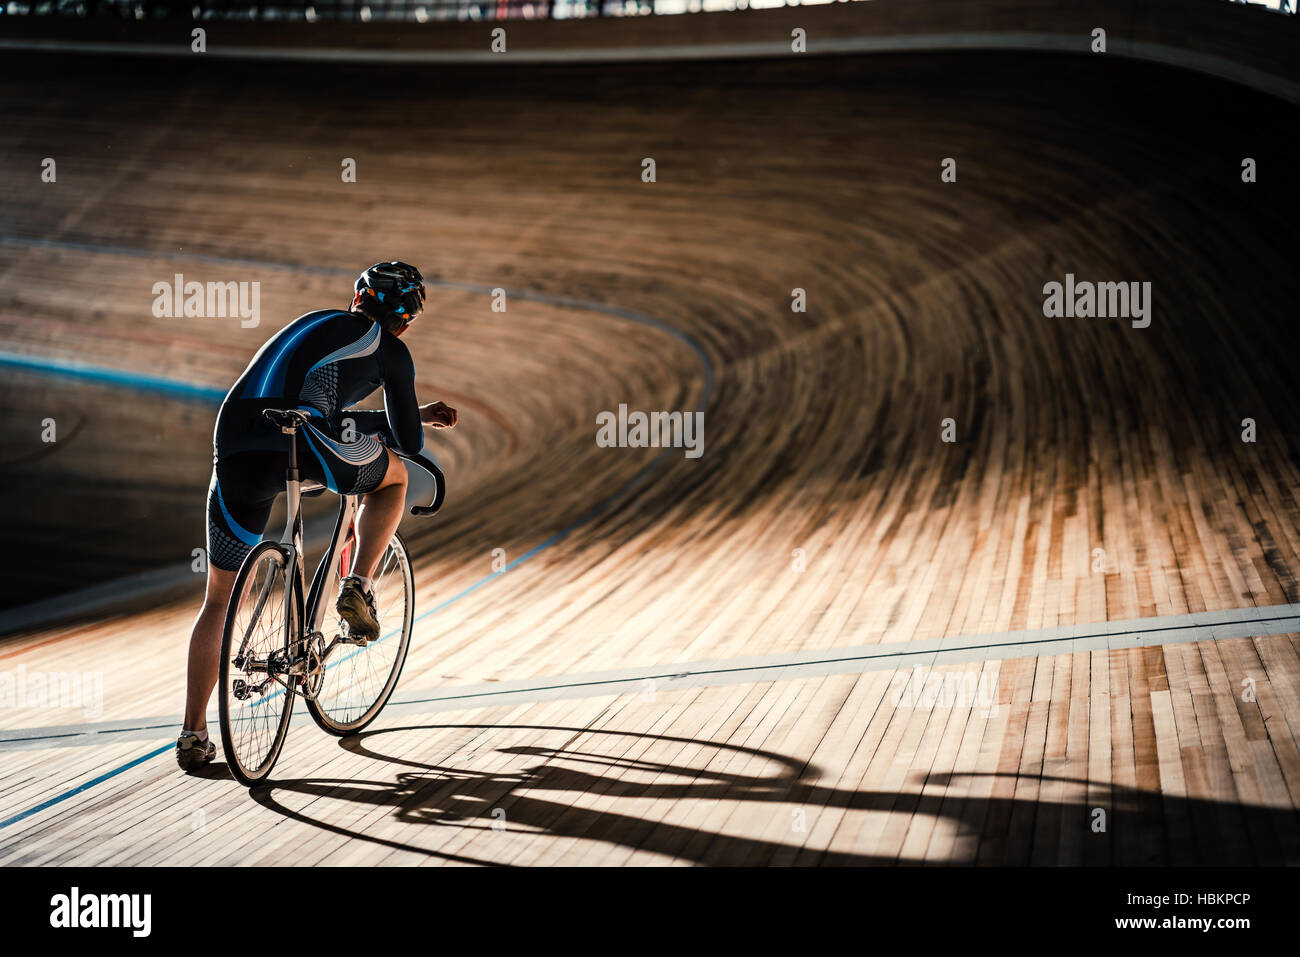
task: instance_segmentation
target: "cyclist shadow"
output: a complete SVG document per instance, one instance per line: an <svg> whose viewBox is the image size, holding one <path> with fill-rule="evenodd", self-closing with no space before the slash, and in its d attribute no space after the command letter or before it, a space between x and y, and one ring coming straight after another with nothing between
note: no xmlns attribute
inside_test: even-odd
<svg viewBox="0 0 1300 957"><path fill-rule="evenodd" d="M191 777L207 780L236 780L228 765L225 761L215 760L200 768L185 772Z"/></svg>
<svg viewBox="0 0 1300 957"><path fill-rule="evenodd" d="M488 864L501 863L456 852L387 839L330 823L289 808L274 798L277 790L394 810L395 821L457 829L473 839L475 831L516 837L544 833L554 838L574 838L714 863L762 862L781 852L798 853L798 844L740 838L606 810L600 811L579 807L563 797L542 796L585 794L617 798L792 800L790 790L809 769L808 763L768 751L687 738L631 732L598 732L583 728L522 725L421 725L370 731L340 741L340 746L355 754L402 767L391 780L308 778L277 781L251 789L251 796L263 806L284 816L340 835L399 850L458 862ZM738 774L570 748L524 745L492 748L490 754L536 757L538 762L507 771L481 771L384 754L370 746L379 735L438 729L504 733L562 731L570 740L586 734L618 739L707 748L776 763L777 773L770 776ZM868 854L818 853L822 863L867 864L884 862ZM646 783L645 777L669 777L678 783ZM620 780L621 774L639 774L641 781ZM791 831L788 816L783 830ZM775 816L769 823L782 826Z"/></svg>
<svg viewBox="0 0 1300 957"><path fill-rule="evenodd" d="M980 774L918 774L907 792L843 788L814 783L822 770L805 760L758 749L684 737L552 726L440 725L389 728L342 739L339 745L351 753L401 767L391 780L304 778L278 781L253 789L252 796L263 806L289 818L339 835L400 851L465 863L502 863L471 856L479 847L515 857L538 835L648 852L693 863L864 865L899 863L901 856L803 845L823 811L882 812L947 819L965 839L978 838L980 863L1056 863L1057 842L1077 833L1079 844L1090 840L1078 863L1254 863L1274 835L1285 840L1297 828L1293 810L1163 795L1117 785L1105 787L1106 797L1041 803L1035 798L953 794L948 786L991 776ZM538 759L514 769L481 771L383 753L375 747L383 735L448 730L497 733L566 732L566 744L555 747L527 744L491 748L486 754ZM275 798L276 790L393 810L393 821L459 830L467 840L442 839L441 846L426 847L350 829L287 807ZM677 801L707 809L718 802L774 805L769 817L737 810L751 836L738 836L672 822ZM625 753L639 742L707 755L700 765L634 757ZM990 777L1087 786L1089 782L1047 775L1022 773ZM571 748L567 744L581 737L611 739L609 751ZM1113 821L1099 836L1092 827L1099 802ZM771 774L717 769L719 765L772 768ZM618 810L618 802L646 808L644 817ZM1048 859L1039 861L1030 851L1046 839ZM954 852L935 863L975 863ZM1208 825L1216 833L1196 835L1199 826ZM1240 837L1233 847L1223 837Z"/></svg>

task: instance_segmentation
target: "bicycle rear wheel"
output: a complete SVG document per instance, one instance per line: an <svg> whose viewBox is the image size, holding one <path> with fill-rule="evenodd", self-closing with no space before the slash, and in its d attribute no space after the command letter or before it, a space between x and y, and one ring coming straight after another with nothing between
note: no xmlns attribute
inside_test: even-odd
<svg viewBox="0 0 1300 957"><path fill-rule="evenodd" d="M237 577L227 615L222 639L218 688L223 749L233 775L248 787L265 780L277 760L285 740L293 708L293 692L286 690L284 670L286 635L297 635L295 602L286 603L285 581L290 570L277 543L262 541L246 558Z"/></svg>
<svg viewBox="0 0 1300 957"><path fill-rule="evenodd" d="M379 638L362 647L347 644L338 646L327 661L322 685L315 699L307 699L308 710L323 730L340 736L359 732L376 718L394 691L408 653L413 624L414 588L409 552L401 536L395 533L379 562L372 578L372 592L381 627ZM342 578L348 571L349 555L335 557L335 567L330 570L330 585L322 591L321 600L327 602L326 634L342 635L347 628L333 609Z"/></svg>

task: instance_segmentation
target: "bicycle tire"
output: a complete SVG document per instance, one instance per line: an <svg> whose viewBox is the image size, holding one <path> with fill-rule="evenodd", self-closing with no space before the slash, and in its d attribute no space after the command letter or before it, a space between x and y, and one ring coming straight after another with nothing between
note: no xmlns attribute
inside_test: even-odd
<svg viewBox="0 0 1300 957"><path fill-rule="evenodd" d="M341 660L326 663L326 675L320 692L315 699L307 699L307 707L314 720L325 732L338 736L354 734L362 730L377 718L394 691L408 655L414 618L414 583L409 551L401 535L396 532L380 559L375 578L376 602L382 613L387 603L379 597L383 586L381 576L388 564L391 553L399 579L403 601L401 632L390 632L363 648L349 648ZM362 694L364 706L342 704L331 686L346 683L348 673L341 669L351 663L353 675L361 656L383 654L383 645L394 637L398 639L393 651L386 679L376 694ZM336 567L331 573L334 581L332 588L324 590L320 600L331 600L337 589L339 578Z"/></svg>
<svg viewBox="0 0 1300 957"><path fill-rule="evenodd" d="M236 712L231 705L244 701L237 698L234 682L248 678L248 674L234 665L237 624L247 589L258 584L256 577L264 562L270 562L266 594L258 597L262 604L253 610L259 621L268 609L274 613L273 595L278 591L283 606L284 576L291 573L280 546L267 540L255 547L242 564L233 589L223 629L218 687L222 744L227 763L234 777L243 784L251 787L267 779L283 748L292 714L294 694L278 682L260 700L267 703L267 717L279 709L270 738L260 750L249 739L250 721L262 717L237 713L251 710L249 705L242 703ZM284 649L286 635L295 629L298 601L291 600L270 635L267 649ZM238 630L240 643L254 623L248 625Z"/></svg>

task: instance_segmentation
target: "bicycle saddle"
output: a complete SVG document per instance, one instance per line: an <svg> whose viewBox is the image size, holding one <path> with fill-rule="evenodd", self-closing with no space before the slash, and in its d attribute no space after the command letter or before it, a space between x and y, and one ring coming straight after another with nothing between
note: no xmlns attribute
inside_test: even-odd
<svg viewBox="0 0 1300 957"><path fill-rule="evenodd" d="M268 408L263 410L263 416L282 429L297 429L308 421L308 415L298 410L280 410Z"/></svg>

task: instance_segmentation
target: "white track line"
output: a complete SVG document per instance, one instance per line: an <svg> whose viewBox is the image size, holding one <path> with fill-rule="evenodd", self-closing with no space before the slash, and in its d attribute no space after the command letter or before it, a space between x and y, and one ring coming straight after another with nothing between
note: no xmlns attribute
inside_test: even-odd
<svg viewBox="0 0 1300 957"><path fill-rule="evenodd" d="M1294 633L1300 633L1300 603L1067 626L1029 631L975 635L654 666L599 672L513 680L412 692L395 697L384 710L384 716L422 714L566 699L644 693L664 693L688 688L798 679L806 677L957 665L984 661ZM170 736L180 725L181 715L0 731L0 752L148 740Z"/></svg>
<svg viewBox="0 0 1300 957"><path fill-rule="evenodd" d="M1106 54L1091 54L1089 35L1009 31L906 34L893 36L809 37L806 53L825 55L875 53L975 51L1026 51L1112 56L1147 61L1192 70L1235 82L1300 104L1300 83L1212 54L1201 53L1163 44L1110 36ZM233 59L394 64L483 64L596 63L795 57L788 38L763 42L704 44L677 44L608 48L517 49L505 54L485 50L401 50L211 45L202 56ZM191 50L188 33L176 44L0 38L0 50L179 57L196 56Z"/></svg>

